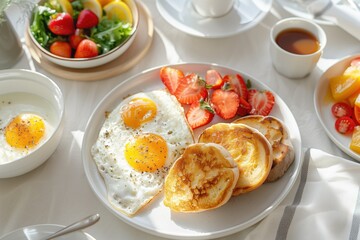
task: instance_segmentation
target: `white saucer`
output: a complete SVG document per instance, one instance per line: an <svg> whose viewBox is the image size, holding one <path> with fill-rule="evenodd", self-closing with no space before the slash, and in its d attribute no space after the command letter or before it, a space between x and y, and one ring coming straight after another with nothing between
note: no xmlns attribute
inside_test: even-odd
<svg viewBox="0 0 360 240"><path fill-rule="evenodd" d="M298 3L298 2L305 1L303 2L309 1L310 3L310 0L305 0L307 1L301 0L277 0L278 4L285 10L291 14L295 15L295 16L314 20L316 23L326 25L335 25L334 23L319 16L318 18L314 18L311 14L308 13L305 6ZM347 1L341 0L333 0L334 5L335 4L344 5L348 5Z"/></svg>
<svg viewBox="0 0 360 240"><path fill-rule="evenodd" d="M38 224L40 225L36 225L24 227L13 231L3 236L0 236L0 240L36 240L44 238L44 237L56 232L57 231L64 227L65 226L50 224ZM75 231L77 232L70 233L57 238L55 239L60 240L71 240L75 239L80 240L95 240L95 238L94 238L88 234L82 231Z"/></svg>
<svg viewBox="0 0 360 240"><path fill-rule="evenodd" d="M176 28L191 35L208 38L217 38L231 36L246 30L258 24L266 15L272 5L272 0L236 0L232 10L227 14L221 17L213 18L206 18L199 15L192 6L191 0L172 1L164 0L157 0L156 2L157 8L163 18Z"/></svg>

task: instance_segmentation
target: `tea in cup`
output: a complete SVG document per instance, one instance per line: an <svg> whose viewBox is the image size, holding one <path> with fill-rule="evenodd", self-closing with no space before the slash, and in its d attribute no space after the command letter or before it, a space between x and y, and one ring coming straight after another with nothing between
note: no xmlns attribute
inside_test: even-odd
<svg viewBox="0 0 360 240"><path fill-rule="evenodd" d="M278 21L272 28L270 34L270 53L273 64L276 70L281 74L289 78L302 78L308 76L315 67L322 54L324 48L326 44L326 34L320 26L310 20L299 18L289 18Z"/></svg>

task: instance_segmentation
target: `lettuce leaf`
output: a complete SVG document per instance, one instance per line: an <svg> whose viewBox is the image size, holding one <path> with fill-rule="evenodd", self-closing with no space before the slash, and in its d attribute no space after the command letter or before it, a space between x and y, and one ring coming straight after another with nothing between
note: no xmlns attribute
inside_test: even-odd
<svg viewBox="0 0 360 240"><path fill-rule="evenodd" d="M97 26L91 29L90 38L94 40L100 47L101 53L105 53L111 50L120 44L124 41L131 35L132 29L131 25L118 20L112 20L103 18Z"/></svg>
<svg viewBox="0 0 360 240"><path fill-rule="evenodd" d="M49 21L52 15L56 13L57 11L48 7L44 6L38 6L34 8L33 19L30 28L31 33L39 44L43 47L47 49L53 41L63 37L61 37L54 34L48 29L47 24Z"/></svg>

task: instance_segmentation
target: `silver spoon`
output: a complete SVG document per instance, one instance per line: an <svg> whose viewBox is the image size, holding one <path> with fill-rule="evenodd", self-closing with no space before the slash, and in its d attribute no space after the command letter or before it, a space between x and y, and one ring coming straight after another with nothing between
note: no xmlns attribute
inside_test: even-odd
<svg viewBox="0 0 360 240"><path fill-rule="evenodd" d="M63 235L69 233L88 227L94 224L100 219L100 215L99 214L96 214L89 216L72 224L63 228L60 230L44 238L41 239L43 240L49 240Z"/></svg>

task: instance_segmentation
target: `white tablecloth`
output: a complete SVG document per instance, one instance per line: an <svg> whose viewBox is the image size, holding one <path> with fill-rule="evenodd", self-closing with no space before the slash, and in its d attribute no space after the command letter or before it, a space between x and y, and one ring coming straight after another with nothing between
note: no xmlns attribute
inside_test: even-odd
<svg viewBox="0 0 360 240"><path fill-rule="evenodd" d="M73 135L77 131L83 132L90 115L101 99L115 86L129 77L149 68L172 63L191 62L200 62L215 63L242 71L265 83L283 99L290 108L296 119L300 129L303 147L310 147L319 149L334 155L349 159L327 136L315 113L313 101L314 87L322 72L335 62L346 56L360 52L360 42L336 26L323 26L328 38L323 57L319 61L318 66L311 75L304 79L293 80L283 77L276 72L272 66L269 54L269 34L271 26L280 19L291 16L279 7L275 0L272 9L258 25L246 31L235 36L217 39L206 39L191 36L174 28L161 17L155 5L155 0L143 0L151 12L155 27L154 39L151 48L145 57L134 67L122 74L112 78L93 82L83 82L66 80L52 75L30 60L25 53L22 58L13 68L33 69L50 77L59 85L65 97L65 104L66 112L64 133L60 144L56 151L47 162L35 170L22 176L8 179L0 179L0 236L15 229L25 226L43 223L51 223L65 225L90 214L99 213L102 219L95 225L85 230L97 239L158 239L158 237L152 236L125 224L106 209L99 201L91 189L86 179L80 154L80 148ZM19 34L23 36L24 23L16 21L20 15L15 6L9 9L11 19ZM244 239L244 233L238 233L225 239Z"/></svg>

